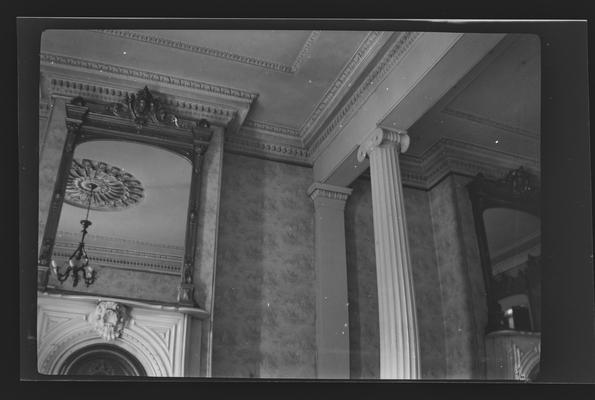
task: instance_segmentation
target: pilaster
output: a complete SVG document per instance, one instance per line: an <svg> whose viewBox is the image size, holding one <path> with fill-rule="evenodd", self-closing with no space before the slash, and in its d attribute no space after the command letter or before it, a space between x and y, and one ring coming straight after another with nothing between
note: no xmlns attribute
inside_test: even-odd
<svg viewBox="0 0 595 400"><path fill-rule="evenodd" d="M316 332L317 354L317 378L324 378L349 379L349 335L346 258L344 214L345 203L353 189L340 187L319 183L313 183L307 192L314 202L315 214L315 254L316 276Z"/></svg>

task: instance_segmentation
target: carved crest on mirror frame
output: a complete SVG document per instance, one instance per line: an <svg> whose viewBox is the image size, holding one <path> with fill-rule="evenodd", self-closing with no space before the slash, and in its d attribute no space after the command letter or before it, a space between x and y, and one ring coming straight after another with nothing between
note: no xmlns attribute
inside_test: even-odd
<svg viewBox="0 0 595 400"><path fill-rule="evenodd" d="M123 102L110 103L106 107L106 112L115 116L133 119L138 126L143 126L150 122L155 123L160 123L176 127L181 127L179 117L162 106L160 100L154 96L149 90L146 86L135 94L126 94Z"/></svg>
<svg viewBox="0 0 595 400"><path fill-rule="evenodd" d="M107 341L111 341L120 337L124 329L130 318L127 307L117 302L107 301L100 301L91 316L91 322L98 334L102 336Z"/></svg>
<svg viewBox="0 0 595 400"><path fill-rule="evenodd" d="M535 185L533 181L533 178L522 166L517 169L512 170L502 179L502 183L504 183L508 185L511 192L516 195L523 195L527 193L533 192L535 189Z"/></svg>

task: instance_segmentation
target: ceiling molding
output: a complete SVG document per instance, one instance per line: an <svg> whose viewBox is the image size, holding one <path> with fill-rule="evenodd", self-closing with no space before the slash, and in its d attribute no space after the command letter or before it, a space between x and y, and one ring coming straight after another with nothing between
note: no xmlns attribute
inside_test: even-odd
<svg viewBox="0 0 595 400"><path fill-rule="evenodd" d="M292 65L288 65L271 61L206 47L194 45L186 42L168 39L162 37L150 35L129 30L95 30L95 32L127 39L134 40L159 46L171 48L194 53L222 59L229 61L257 67L273 71L291 74L296 73L301 65L311 52L311 47L320 35L320 31L312 31L297 55Z"/></svg>
<svg viewBox="0 0 595 400"><path fill-rule="evenodd" d="M510 170L522 166L535 175L540 176L539 161L526 157L494 150L486 147L458 140L442 138L433 145L420 156L415 156L405 153L400 156L402 182L407 185L426 190L430 189L446 175L453 172L464 175L474 176L481 172L488 178L501 178Z"/></svg>
<svg viewBox="0 0 595 400"><path fill-rule="evenodd" d="M300 138L300 133L297 129L293 128L256 120L246 119L243 124L242 128L253 130L261 131L261 132L273 135L285 136L295 138Z"/></svg>
<svg viewBox="0 0 595 400"><path fill-rule="evenodd" d="M350 119L369 96L378 86L386 76L398 63L407 53L421 33L415 32L404 32L395 35L389 48L372 70L363 80L355 90L350 93L345 102L339 109L335 109L325 126L317 135L313 136L313 141L307 147L311 155L314 160L322 149L322 144L330 142L342 129L343 125L347 124Z"/></svg>
<svg viewBox="0 0 595 400"><path fill-rule="evenodd" d="M354 73L380 41L384 32L376 31L372 31L367 34L349 60L345 65L335 80L327 90L306 121L300 129L300 133L303 138L304 142L307 142L314 131L313 126L320 120L323 115L329 108L332 102L336 99L338 94L345 86Z"/></svg>
<svg viewBox="0 0 595 400"><path fill-rule="evenodd" d="M512 126L470 113L456 110L448 106L441 110L441 113L461 119L472 122L513 133L538 141L540 140L539 135L535 132Z"/></svg>
<svg viewBox="0 0 595 400"><path fill-rule="evenodd" d="M252 103L258 96L258 93L250 92L234 88L193 80L147 71L126 67L83 59L50 53L40 53L40 63L43 65L58 65L77 68L90 71L114 74L122 77L136 79L170 85L177 88L182 88L205 93L211 96L215 96L229 98L240 101Z"/></svg>
<svg viewBox="0 0 595 400"><path fill-rule="evenodd" d="M299 69L305 60L309 57L311 53L311 49L313 45L320 35L321 31L312 31L302 47L296 58L292 64L290 68L290 73L296 73Z"/></svg>
<svg viewBox="0 0 595 400"><path fill-rule="evenodd" d="M277 161L288 162L311 167L309 160L308 151L304 148L288 144L284 144L268 143L260 140L256 140L238 135L226 135L225 140L225 149L242 154L256 156L271 160Z"/></svg>

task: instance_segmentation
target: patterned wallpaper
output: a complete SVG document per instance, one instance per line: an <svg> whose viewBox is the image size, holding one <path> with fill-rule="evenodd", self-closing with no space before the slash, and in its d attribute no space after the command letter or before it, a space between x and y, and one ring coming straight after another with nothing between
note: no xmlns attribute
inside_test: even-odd
<svg viewBox="0 0 595 400"><path fill-rule="evenodd" d="M305 192L312 181L312 169L227 153L224 156L218 246L218 260L215 290L212 365L213 377L315 378L315 271L313 261L313 204Z"/></svg>
<svg viewBox="0 0 595 400"><path fill-rule="evenodd" d="M371 188L369 179L361 178L352 183L353 190L345 209L350 331L350 366L352 378L379 378L379 368L378 305L374 245ZM426 192L414 189L405 188L404 195L413 272L420 340L422 378L439 379L445 377L445 356L440 285L434 250L433 236L428 197Z"/></svg>
<svg viewBox="0 0 595 400"><path fill-rule="evenodd" d="M451 174L429 192L430 203L436 250L437 263L439 270L443 302L444 322L444 331L446 346L446 378L455 379L464 379L483 378L484 374L482 367L483 349L483 328L478 320L478 307L482 307L482 302L478 302L477 297L484 284L477 280L477 269L481 273L480 263L472 258L472 220L469 220L470 206L465 203L466 198L463 185Z"/></svg>

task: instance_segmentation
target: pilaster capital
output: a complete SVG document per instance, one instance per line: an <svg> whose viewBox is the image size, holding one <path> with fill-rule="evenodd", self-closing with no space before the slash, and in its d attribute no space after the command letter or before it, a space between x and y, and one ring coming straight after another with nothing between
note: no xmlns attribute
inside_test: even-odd
<svg viewBox="0 0 595 400"><path fill-rule="evenodd" d="M359 147L357 157L359 162L361 162L376 148L383 145L390 145L397 146L397 150L404 154L407 151L410 141L409 137L406 131L396 129L394 130L382 127L377 127L364 141Z"/></svg>
<svg viewBox="0 0 595 400"><path fill-rule="evenodd" d="M326 184L318 182L315 182L308 188L307 193L312 199L312 200L316 200L318 198L324 198L333 200L346 201L351 193L353 189Z"/></svg>

